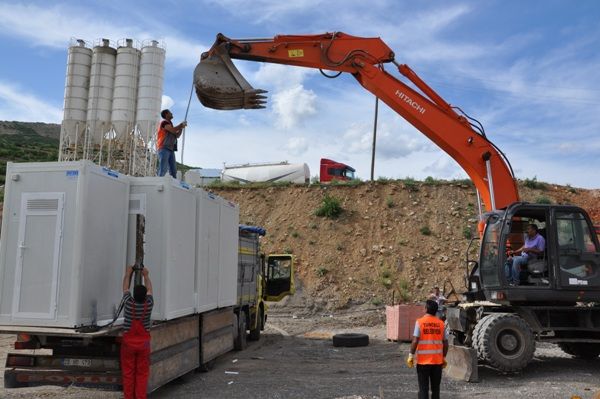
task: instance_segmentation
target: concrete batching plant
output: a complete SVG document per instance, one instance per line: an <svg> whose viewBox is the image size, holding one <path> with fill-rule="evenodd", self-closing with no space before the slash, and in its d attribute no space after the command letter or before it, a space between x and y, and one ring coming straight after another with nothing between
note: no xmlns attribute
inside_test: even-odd
<svg viewBox="0 0 600 399"><path fill-rule="evenodd" d="M102 39L90 46L84 40L76 40L69 46L65 89L64 108L59 157L60 161L88 159L96 163L131 175L146 176L155 174L155 137L162 96L165 55L165 48L156 40L138 43L131 39L118 40L116 47L109 39Z"/></svg>

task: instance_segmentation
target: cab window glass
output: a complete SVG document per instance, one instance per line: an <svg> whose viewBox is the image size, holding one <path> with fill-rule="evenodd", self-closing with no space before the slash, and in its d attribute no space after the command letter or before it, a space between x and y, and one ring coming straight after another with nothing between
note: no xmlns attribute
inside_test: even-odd
<svg viewBox="0 0 600 399"><path fill-rule="evenodd" d="M562 286L570 287L587 286L596 286L600 285L600 260L597 247L593 239L591 226L580 212L557 212L556 223L557 227L558 249L560 274Z"/></svg>

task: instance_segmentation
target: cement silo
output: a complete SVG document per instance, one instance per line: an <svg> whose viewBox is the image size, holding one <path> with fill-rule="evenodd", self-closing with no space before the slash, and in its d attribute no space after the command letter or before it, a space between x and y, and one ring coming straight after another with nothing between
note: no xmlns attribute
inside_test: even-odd
<svg viewBox="0 0 600 399"><path fill-rule="evenodd" d="M134 47L132 39L126 39L122 42L119 42L116 55L116 63L114 79L114 88L112 100L112 105L111 122L117 139L121 139L129 134L133 129L135 121L136 103L138 84L138 77L140 61L140 51Z"/></svg>
<svg viewBox="0 0 600 399"><path fill-rule="evenodd" d="M165 49L159 45L158 41L153 40L142 47L139 74L136 119L136 126L141 137L148 145L153 143L159 116L162 97L165 55Z"/></svg>
<svg viewBox="0 0 600 399"><path fill-rule="evenodd" d="M110 41L107 39L102 39L99 45L94 46L93 51L90 79L87 118L88 136L86 142L88 152L96 146L101 146L104 138L111 128L111 119L112 103L114 84L116 58L117 50L110 46Z"/></svg>
<svg viewBox="0 0 600 399"><path fill-rule="evenodd" d="M88 104L90 73L92 58L92 49L87 47L85 41L78 39L68 48L67 68L65 84L64 105L64 112L61 130L59 160L72 160L77 159L77 154L83 144L82 143L86 125L86 119Z"/></svg>

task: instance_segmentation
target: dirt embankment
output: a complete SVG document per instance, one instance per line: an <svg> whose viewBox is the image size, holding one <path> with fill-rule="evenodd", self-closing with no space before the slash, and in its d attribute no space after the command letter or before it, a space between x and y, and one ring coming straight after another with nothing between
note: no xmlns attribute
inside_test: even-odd
<svg viewBox="0 0 600 399"><path fill-rule="evenodd" d="M296 275L301 290L291 302L313 311L332 311L363 304L378 306L400 298L405 301L422 300L434 284L443 285L448 281L460 292L464 287L465 255L470 236L476 235L477 215L475 191L471 185L447 183L432 184L393 182L371 183L354 186L301 186L254 188L228 188L212 190L241 205L241 223L260 225L268 229L262 245L266 252L292 252L296 259ZM542 189L520 188L523 200L532 202L549 200L555 203L569 203L582 206L600 217L596 204L599 191L547 185ZM314 216L326 194L340 199L343 212L337 220Z"/></svg>

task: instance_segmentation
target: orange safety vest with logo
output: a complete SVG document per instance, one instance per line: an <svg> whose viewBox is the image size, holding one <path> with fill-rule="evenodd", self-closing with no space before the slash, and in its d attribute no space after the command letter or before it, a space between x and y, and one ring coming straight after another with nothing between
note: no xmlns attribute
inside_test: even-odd
<svg viewBox="0 0 600 399"><path fill-rule="evenodd" d="M163 127L167 124L173 126L171 122L167 120L162 120L158 126L157 137L157 141L156 146L158 151L163 148L166 148L170 150L174 150L176 146L177 137L171 133L170 133Z"/></svg>
<svg viewBox="0 0 600 399"><path fill-rule="evenodd" d="M439 365L443 364L444 357L443 352L443 341L445 337L445 326L443 321L434 316L428 314L417 320L417 323L419 327L420 334L416 351L416 363L420 365Z"/></svg>

